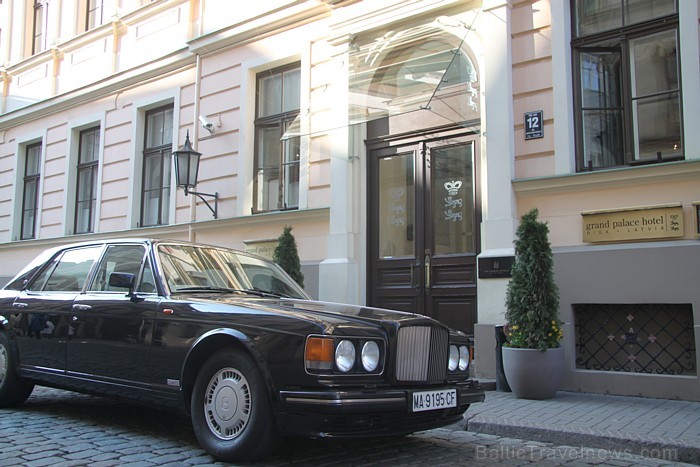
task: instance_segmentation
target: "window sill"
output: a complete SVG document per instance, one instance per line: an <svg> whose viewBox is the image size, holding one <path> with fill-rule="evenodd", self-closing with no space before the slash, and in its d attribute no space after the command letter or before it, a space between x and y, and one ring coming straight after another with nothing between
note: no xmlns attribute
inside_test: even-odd
<svg viewBox="0 0 700 467"><path fill-rule="evenodd" d="M292 211L300 211L299 207L290 207L288 208L284 208L272 210L252 210L251 208L251 215L261 215L277 213Z"/></svg>
<svg viewBox="0 0 700 467"><path fill-rule="evenodd" d="M519 197L534 196L581 191L593 189L613 188L651 182L669 182L700 178L700 158L682 161L632 166L562 175L527 179L516 179L512 181L513 190Z"/></svg>

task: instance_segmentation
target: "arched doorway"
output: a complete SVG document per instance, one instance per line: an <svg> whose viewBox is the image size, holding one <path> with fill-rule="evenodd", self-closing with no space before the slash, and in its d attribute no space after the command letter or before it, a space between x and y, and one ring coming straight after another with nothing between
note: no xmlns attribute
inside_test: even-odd
<svg viewBox="0 0 700 467"><path fill-rule="evenodd" d="M426 39L421 37L387 53L368 87L369 94L391 100L394 109L408 102L421 102L419 110L395 113L368 122L368 194L368 275L368 305L407 311L428 315L472 335L476 318L476 258L479 252L480 201L478 180L479 150L478 72L470 53L462 44L455 48L453 35L441 34Z"/></svg>

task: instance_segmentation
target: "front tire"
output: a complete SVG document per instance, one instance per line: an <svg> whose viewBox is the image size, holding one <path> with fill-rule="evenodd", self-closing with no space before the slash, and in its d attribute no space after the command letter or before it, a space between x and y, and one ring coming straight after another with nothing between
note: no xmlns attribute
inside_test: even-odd
<svg viewBox="0 0 700 467"><path fill-rule="evenodd" d="M278 437L268 395L267 388L255 364L250 357L240 352L230 350L217 353L207 360L196 378L191 401L192 422L196 437L203 448L216 459L229 462L254 461L269 456L277 443Z"/></svg>
<svg viewBox="0 0 700 467"><path fill-rule="evenodd" d="M25 402L33 390L34 385L22 381L16 371L16 363L10 347L10 343L6 333L0 331L0 408L12 407L20 405Z"/></svg>

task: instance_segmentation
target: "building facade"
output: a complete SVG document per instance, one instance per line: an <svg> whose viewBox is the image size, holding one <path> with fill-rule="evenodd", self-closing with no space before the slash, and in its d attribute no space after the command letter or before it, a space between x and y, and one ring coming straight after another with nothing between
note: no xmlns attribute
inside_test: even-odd
<svg viewBox="0 0 700 467"><path fill-rule="evenodd" d="M504 322L504 304L515 229L520 215L536 207L550 228L567 360L563 389L699 400L698 347L700 340L700 249L698 211L700 188L700 97L699 1L695 0L547 0L273 0L262 2L219 0L0 0L0 255L6 280L44 247L96 237L129 236L187 239L269 254L285 225L293 226L309 293L323 300L366 304L427 314L474 335L476 376L495 376L495 327ZM202 155L196 192L217 195L215 213L213 197L188 196L176 183L172 155L188 139Z"/></svg>

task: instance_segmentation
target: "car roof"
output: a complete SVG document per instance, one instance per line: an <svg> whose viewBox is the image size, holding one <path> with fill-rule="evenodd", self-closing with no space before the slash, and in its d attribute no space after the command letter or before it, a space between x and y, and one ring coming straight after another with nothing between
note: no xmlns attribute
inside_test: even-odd
<svg viewBox="0 0 700 467"><path fill-rule="evenodd" d="M258 258L269 262L271 260L245 251L230 247L189 241L163 238L145 237L119 237L117 238L107 238L64 244L44 250L43 255L50 254L51 257L59 251L71 248L76 248L99 245L114 244L128 244L141 243L150 246L156 246L161 244L187 245L205 248L211 248L236 251L234 252L251 257Z"/></svg>

